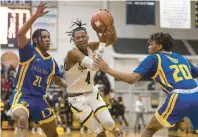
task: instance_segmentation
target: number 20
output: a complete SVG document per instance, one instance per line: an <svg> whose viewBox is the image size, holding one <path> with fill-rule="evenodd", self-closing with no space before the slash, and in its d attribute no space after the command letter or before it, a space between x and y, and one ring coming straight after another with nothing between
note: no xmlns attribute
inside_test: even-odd
<svg viewBox="0 0 198 137"><path fill-rule="evenodd" d="M183 64L179 64L181 65L176 66L178 65L172 65L168 67L171 69L175 69L174 74L173 72L173 77L175 81L175 82L179 82L179 81L183 80L183 78L187 80L189 79L193 79L192 78L191 74L187 66ZM178 76L178 73L181 72L183 76L182 78L182 76Z"/></svg>

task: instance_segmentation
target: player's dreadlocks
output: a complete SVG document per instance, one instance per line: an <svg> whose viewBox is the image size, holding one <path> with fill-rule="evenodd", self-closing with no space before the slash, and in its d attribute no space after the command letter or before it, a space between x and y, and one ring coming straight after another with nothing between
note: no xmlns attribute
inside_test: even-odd
<svg viewBox="0 0 198 137"><path fill-rule="evenodd" d="M75 34L75 32L82 30L86 32L87 34L86 28L81 26L86 25L86 23L83 24L81 20L78 20L78 17L76 22L70 22L73 23L71 27L69 28L71 28L75 25L79 26L77 27L71 31L65 33L68 33L68 36L71 36L70 41L71 42L72 42Z"/></svg>
<svg viewBox="0 0 198 137"><path fill-rule="evenodd" d="M151 34L149 40L148 39L149 44L151 41L155 41L157 44L161 44L163 48L163 50L170 51L172 50L173 46L173 42L174 40L170 34L161 32L162 33L157 33Z"/></svg>
<svg viewBox="0 0 198 137"><path fill-rule="evenodd" d="M49 33L46 29L38 29L36 30L35 30L32 36L33 44L35 47L36 45L36 41L35 43L34 39L37 39L38 42L38 37L41 36L41 32L43 31L47 31Z"/></svg>

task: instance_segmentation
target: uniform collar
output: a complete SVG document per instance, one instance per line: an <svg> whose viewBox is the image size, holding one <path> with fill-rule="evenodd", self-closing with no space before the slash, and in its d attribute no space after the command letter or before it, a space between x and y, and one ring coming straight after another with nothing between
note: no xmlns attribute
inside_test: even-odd
<svg viewBox="0 0 198 137"><path fill-rule="evenodd" d="M52 57L50 55L46 57L44 56L43 55L39 48L36 47L36 50L40 55L43 59L44 60L50 59Z"/></svg>

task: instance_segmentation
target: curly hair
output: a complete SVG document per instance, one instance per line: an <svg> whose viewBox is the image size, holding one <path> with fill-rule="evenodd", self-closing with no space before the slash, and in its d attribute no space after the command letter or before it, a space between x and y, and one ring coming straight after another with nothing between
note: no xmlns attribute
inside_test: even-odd
<svg viewBox="0 0 198 137"><path fill-rule="evenodd" d="M157 44L161 44L163 49L163 50L167 51L171 51L173 47L173 44L174 40L170 34L161 32L162 33L157 33L151 34L149 39L148 40L149 44L151 41L155 41Z"/></svg>
<svg viewBox="0 0 198 137"><path fill-rule="evenodd" d="M34 40L36 38L38 42L38 37L41 36L41 32L43 31L47 31L49 34L49 31L45 29L39 29L35 30L32 36L33 44L35 47L37 45Z"/></svg>
<svg viewBox="0 0 198 137"><path fill-rule="evenodd" d="M70 41L71 43L73 41L75 34L75 32L82 30L86 32L87 34L86 28L82 26L86 25L86 23L82 23L82 21L80 20L78 20L78 17L76 22L70 22L73 23L71 27L69 28L71 28L76 25L79 26L75 28L68 32L65 32L69 35L67 36L71 36Z"/></svg>

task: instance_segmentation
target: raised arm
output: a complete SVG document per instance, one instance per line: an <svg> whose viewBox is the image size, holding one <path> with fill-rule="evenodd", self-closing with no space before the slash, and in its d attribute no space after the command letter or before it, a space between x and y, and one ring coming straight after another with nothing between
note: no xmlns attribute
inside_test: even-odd
<svg viewBox="0 0 198 137"><path fill-rule="evenodd" d="M25 47L28 42L28 40L26 36L26 34L31 27L32 25L36 20L38 18L42 16L47 13L49 12L47 11L43 11L47 8L46 3L41 2L37 8L37 10L35 14L29 18L27 22L25 22L23 26L22 26L18 32L17 36L18 40L18 45L20 49L21 47L21 49Z"/></svg>

